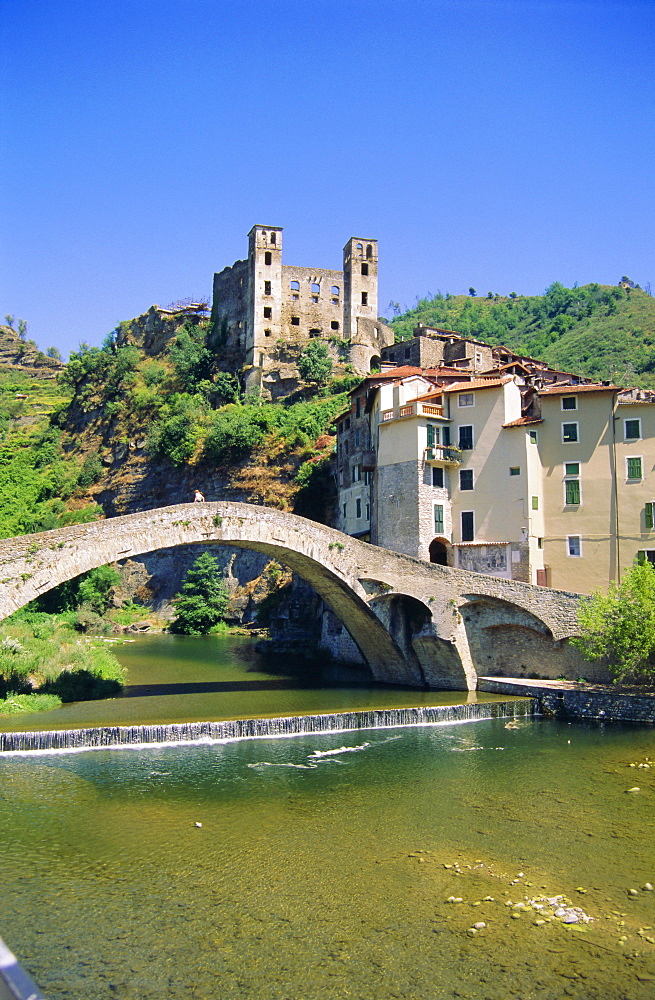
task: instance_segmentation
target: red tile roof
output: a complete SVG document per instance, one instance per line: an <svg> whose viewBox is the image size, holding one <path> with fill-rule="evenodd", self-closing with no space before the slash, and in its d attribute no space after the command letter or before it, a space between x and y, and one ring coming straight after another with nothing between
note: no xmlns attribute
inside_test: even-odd
<svg viewBox="0 0 655 1000"><path fill-rule="evenodd" d="M583 392L593 392L616 393L619 391L619 387L612 385L608 386L599 384L594 384L574 385L568 384L564 385L560 384L552 387L538 389L538 396L551 395L574 395Z"/></svg>
<svg viewBox="0 0 655 1000"><path fill-rule="evenodd" d="M537 417L524 416L516 420L503 424L504 428L524 426L543 422L543 418Z"/></svg>
<svg viewBox="0 0 655 1000"><path fill-rule="evenodd" d="M499 378L477 378L469 382L458 382L443 387L443 392L462 392L493 387L500 387L512 381L511 376Z"/></svg>

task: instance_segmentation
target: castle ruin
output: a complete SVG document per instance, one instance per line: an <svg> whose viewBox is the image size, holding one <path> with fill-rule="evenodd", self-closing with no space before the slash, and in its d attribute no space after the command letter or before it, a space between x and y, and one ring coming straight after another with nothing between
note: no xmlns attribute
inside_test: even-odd
<svg viewBox="0 0 655 1000"><path fill-rule="evenodd" d="M382 349L395 343L393 330L378 319L378 245L376 240L352 237L343 248L343 271L282 264L283 228L255 225L249 233L248 257L214 275L212 321L220 334L225 358L233 368L242 370L245 388L250 391L259 390L268 398L276 399L289 394L298 384L297 360L304 347L315 337L327 343L334 360L351 365L355 374L366 375L380 366Z"/></svg>

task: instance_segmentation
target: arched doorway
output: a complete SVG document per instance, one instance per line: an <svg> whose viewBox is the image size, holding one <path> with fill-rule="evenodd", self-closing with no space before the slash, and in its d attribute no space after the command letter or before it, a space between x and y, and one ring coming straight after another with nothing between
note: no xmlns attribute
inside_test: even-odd
<svg viewBox="0 0 655 1000"><path fill-rule="evenodd" d="M448 543L444 539L436 537L430 544L429 549L429 554L430 562L436 564L446 566L448 565Z"/></svg>

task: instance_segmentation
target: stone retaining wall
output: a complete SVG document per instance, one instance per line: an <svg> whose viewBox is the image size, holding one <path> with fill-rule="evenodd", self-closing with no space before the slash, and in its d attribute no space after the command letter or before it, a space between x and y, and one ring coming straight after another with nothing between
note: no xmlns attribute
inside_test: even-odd
<svg viewBox="0 0 655 1000"><path fill-rule="evenodd" d="M546 686L538 682L518 681L506 678L480 677L478 681L478 690L492 693L518 695L536 698L542 714L564 719L584 719L655 724L655 691L636 694L624 693L600 686L584 686L563 682Z"/></svg>

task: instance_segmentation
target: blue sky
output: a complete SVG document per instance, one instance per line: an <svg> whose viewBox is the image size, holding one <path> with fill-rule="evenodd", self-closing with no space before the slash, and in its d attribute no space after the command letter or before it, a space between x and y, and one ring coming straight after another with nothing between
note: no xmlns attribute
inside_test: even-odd
<svg viewBox="0 0 655 1000"><path fill-rule="evenodd" d="M40 346L74 350L82 339L96 345L122 320L181 298L210 295L213 272L246 255L246 232L256 223L285 227L284 260L289 264L340 268L342 246L351 235L380 240L380 312L391 299L407 306L426 293L466 291L537 294L553 281L616 283L624 272L640 284L655 283L654 198L655 0L237 0L2 0L0 7L0 105L3 109L0 312L23 317Z"/></svg>

